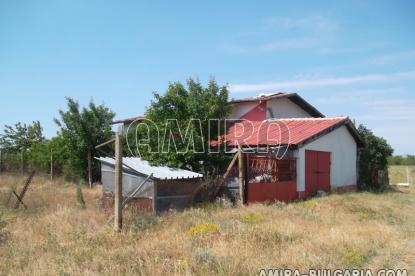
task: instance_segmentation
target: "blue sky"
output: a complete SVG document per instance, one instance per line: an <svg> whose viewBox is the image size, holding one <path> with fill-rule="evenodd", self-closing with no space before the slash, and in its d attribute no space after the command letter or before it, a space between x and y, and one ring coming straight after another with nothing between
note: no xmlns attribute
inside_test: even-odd
<svg viewBox="0 0 415 276"><path fill-rule="evenodd" d="M398 154L415 153L414 139L415 135L415 1L305 1L291 6L288 1L191 1L88 1L66 0L40 1L0 0L0 125L41 120L46 137L52 137L57 131L53 118L58 116L58 109L65 108L65 96L71 96L85 104L91 99L98 103L104 103L117 113L117 118L129 117L142 114L150 102L153 91L163 92L170 81L184 81L189 77L198 78L203 82L213 75L220 84L228 83L233 99L271 92L290 91L298 93L328 116L337 115L348 115L359 123L363 123L388 140Z"/></svg>

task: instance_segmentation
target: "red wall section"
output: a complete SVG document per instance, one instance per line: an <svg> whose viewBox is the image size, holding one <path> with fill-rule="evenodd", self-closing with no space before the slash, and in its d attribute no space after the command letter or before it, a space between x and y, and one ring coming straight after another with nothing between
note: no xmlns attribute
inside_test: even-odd
<svg viewBox="0 0 415 276"><path fill-rule="evenodd" d="M267 183L248 183L248 187L247 200L248 203L263 202L283 201L287 202L292 201L298 198L298 195L296 187L296 181L281 181L283 182Z"/></svg>
<svg viewBox="0 0 415 276"><path fill-rule="evenodd" d="M262 102L249 111L242 116L241 119L244 119L252 121L262 121L266 119L266 101L264 101Z"/></svg>

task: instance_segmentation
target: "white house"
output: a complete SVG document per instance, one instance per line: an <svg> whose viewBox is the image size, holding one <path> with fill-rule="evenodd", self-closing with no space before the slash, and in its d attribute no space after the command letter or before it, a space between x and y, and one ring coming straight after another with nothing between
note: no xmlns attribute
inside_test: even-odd
<svg viewBox="0 0 415 276"><path fill-rule="evenodd" d="M363 143L350 119L346 117L326 117L310 104L295 93L277 93L269 95L260 95L256 97L232 101L234 109L229 118L241 120L228 129L227 134L221 137L217 144L224 143L229 147L241 146L249 153L245 154L247 160L246 199L249 202L281 200L288 201L314 195L319 191L329 192L333 190L351 190L356 189L358 176L357 165L357 155L358 149Z"/></svg>

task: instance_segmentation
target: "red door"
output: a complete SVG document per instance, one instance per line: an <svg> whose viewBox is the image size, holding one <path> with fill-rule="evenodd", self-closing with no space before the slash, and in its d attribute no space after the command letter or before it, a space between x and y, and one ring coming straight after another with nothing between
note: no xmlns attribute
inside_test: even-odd
<svg viewBox="0 0 415 276"><path fill-rule="evenodd" d="M305 152L305 196L312 196L316 194L320 190L327 192L331 191L330 190L330 152L315 151L307 150Z"/></svg>

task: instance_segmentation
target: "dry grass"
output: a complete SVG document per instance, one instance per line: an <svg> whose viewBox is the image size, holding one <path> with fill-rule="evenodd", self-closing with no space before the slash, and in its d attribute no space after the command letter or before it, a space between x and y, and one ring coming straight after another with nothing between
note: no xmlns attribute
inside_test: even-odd
<svg viewBox="0 0 415 276"><path fill-rule="evenodd" d="M407 181L407 172L406 168L408 167L409 174L409 178L411 183L414 184L413 182L415 178L415 166L390 166L389 169L389 173L390 183L394 184L401 183L406 183Z"/></svg>
<svg viewBox="0 0 415 276"><path fill-rule="evenodd" d="M409 276L415 272L415 190L406 193L392 192L382 194L356 193L329 196L291 204L257 205L233 208L225 204L214 204L181 212L171 212L158 217L147 216L129 211L125 220L125 230L119 234L114 234L105 224L110 214L104 212L99 205L100 188L83 190L87 209L82 209L76 204L75 186L64 182L51 183L46 179L36 177L25 199L30 210L13 210L3 205L8 198L8 190L16 181L23 182L17 177L0 175L0 230L1 234L0 255L0 274L23 275L102 275L136 274L143 275L165 273L178 275L189 274L256 275L260 268L296 268L304 270L311 268L407 268Z"/></svg>

